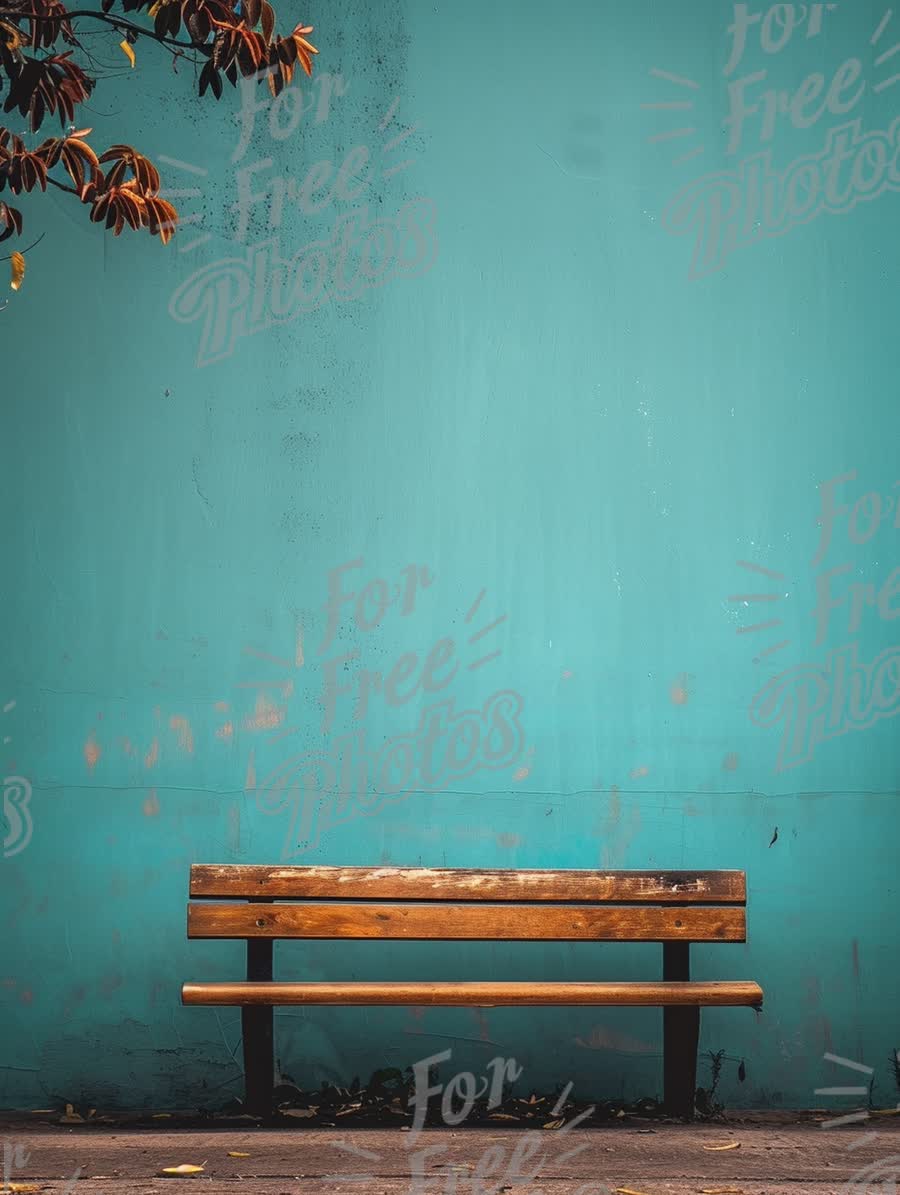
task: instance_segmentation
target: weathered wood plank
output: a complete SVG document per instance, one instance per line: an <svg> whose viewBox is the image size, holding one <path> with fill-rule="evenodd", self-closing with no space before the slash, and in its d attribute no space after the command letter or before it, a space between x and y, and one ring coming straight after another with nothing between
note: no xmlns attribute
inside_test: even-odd
<svg viewBox="0 0 900 1195"><path fill-rule="evenodd" d="M240 982L185 983L182 989L182 1002L187 1005L333 1005L366 1006L370 1005L505 1006L529 1005L694 1006L760 1006L764 995L758 983L743 981L721 982L605 982L601 983L493 982L324 982L304 983L290 982L252 983Z"/></svg>
<svg viewBox="0 0 900 1195"><path fill-rule="evenodd" d="M623 906L607 907L535 905L442 905L439 913L429 904L271 904L192 904L188 906L188 938L213 938L469 940L745 941L745 909L720 906L708 907Z"/></svg>
<svg viewBox="0 0 900 1195"><path fill-rule="evenodd" d="M747 903L744 871L638 871L469 869L383 868L310 866L215 865L195 864L191 868L190 895L194 897L225 898L263 897L305 899L422 900L617 903Z"/></svg>

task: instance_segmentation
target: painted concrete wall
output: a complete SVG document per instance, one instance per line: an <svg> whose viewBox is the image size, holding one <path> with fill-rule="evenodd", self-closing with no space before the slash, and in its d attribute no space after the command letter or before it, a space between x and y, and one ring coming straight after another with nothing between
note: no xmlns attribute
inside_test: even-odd
<svg viewBox="0 0 900 1195"><path fill-rule="evenodd" d="M132 141L159 160L187 224L167 251L145 238L105 239L57 194L25 208L32 227L48 233L30 257L27 285L0 315L4 360L2 747L4 804L1 1105L43 1107L51 1097L159 1107L223 1100L240 1089L238 1012L181 1008L180 982L240 976L241 947L185 940L186 882L191 861L535 867L745 868L750 884L748 945L697 947L696 976L757 979L766 989L766 1010L712 1010L703 1017L702 1050L726 1052L719 1094L733 1106L845 1106L813 1089L860 1079L822 1058L827 1051L873 1067L877 1102L896 1101L889 1059L897 1043L896 829L899 615L895 281L898 272L896 135L898 18L876 3L755 13L700 2L535 4L367 5L344 0L315 8L320 80L270 114L255 92L200 106L151 46L138 45L138 70L98 91L95 141ZM658 1094L662 1020L655 1011L315 1010L277 1014L280 1065L300 1084L343 1079L452 1048L461 1068L513 1055L536 1086L570 1080L592 1095ZM656 978L657 946L279 945L280 977Z"/></svg>

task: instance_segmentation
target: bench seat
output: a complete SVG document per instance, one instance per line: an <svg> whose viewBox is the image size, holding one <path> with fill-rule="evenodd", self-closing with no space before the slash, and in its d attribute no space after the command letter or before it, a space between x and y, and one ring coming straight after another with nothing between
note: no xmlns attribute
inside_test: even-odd
<svg viewBox="0 0 900 1195"><path fill-rule="evenodd" d="M184 983L182 991L184 1005L229 1006L270 1005L333 1005L356 1006L383 1005L418 1005L491 1007L588 1005L593 1006L762 1006L763 992L759 985L750 981L620 982L232 982Z"/></svg>

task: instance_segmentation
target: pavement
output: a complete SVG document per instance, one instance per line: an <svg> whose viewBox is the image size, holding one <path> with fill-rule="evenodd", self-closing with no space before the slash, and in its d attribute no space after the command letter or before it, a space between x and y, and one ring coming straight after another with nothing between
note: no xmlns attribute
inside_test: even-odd
<svg viewBox="0 0 900 1195"><path fill-rule="evenodd" d="M823 1126L823 1114L726 1118L719 1123L634 1125L567 1129L477 1128L380 1129L296 1128L137 1129L39 1124L20 1118L0 1121L5 1179L13 1192L141 1195L172 1190L173 1182L204 1195L238 1191L269 1195L497 1195L503 1191L526 1195L760 1195L895 1195L900 1158L900 1117L874 1115L862 1124ZM197 1174L163 1177L163 1168L202 1165Z"/></svg>

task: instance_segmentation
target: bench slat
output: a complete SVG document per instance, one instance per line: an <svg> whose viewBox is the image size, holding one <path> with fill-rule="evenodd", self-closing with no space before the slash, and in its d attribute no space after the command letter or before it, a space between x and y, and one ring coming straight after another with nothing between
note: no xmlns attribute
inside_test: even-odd
<svg viewBox="0 0 900 1195"><path fill-rule="evenodd" d="M442 905L439 911L429 904L336 904L192 904L188 906L188 938L352 939L577 941L582 940L637 941L744 941L746 928L744 908L714 907L617 906L613 907L528 905Z"/></svg>
<svg viewBox="0 0 900 1195"><path fill-rule="evenodd" d="M746 904L745 872L739 871L640 871L467 869L383 868L314 866L275 867L258 865L215 865L195 864L191 867L190 896L195 897L230 898L360 899L549 902L628 903L703 903Z"/></svg>
<svg viewBox="0 0 900 1195"><path fill-rule="evenodd" d="M302 983L288 982L260 983L245 982L187 983L182 986L182 1002L189 1005L341 1005L356 1006L379 1005L471 1005L483 1007L527 1005L698 1006L762 1006L763 992L755 982L736 981L732 982L623 982L615 983L453 982L407 982Z"/></svg>

